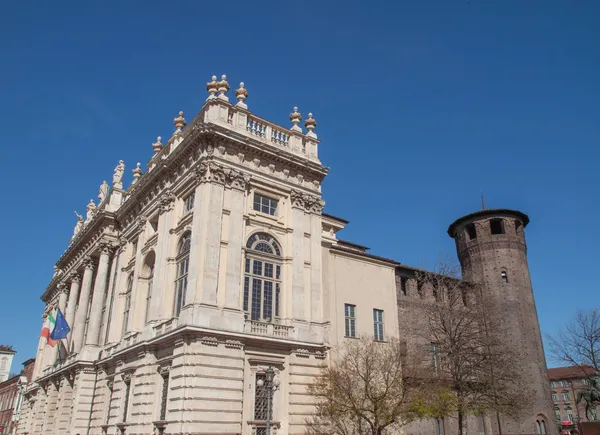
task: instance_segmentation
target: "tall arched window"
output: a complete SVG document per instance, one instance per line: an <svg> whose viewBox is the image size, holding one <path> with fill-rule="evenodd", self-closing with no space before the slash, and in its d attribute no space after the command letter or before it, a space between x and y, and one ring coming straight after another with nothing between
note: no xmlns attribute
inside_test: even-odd
<svg viewBox="0 0 600 435"><path fill-rule="evenodd" d="M133 284L133 273L130 273L127 282L127 287L125 295L125 301L123 313L123 320L122 335L123 337L128 330L129 322L129 316L131 305L131 300Z"/></svg>
<svg viewBox="0 0 600 435"><path fill-rule="evenodd" d="M143 271L143 275L146 281L147 292L146 294L145 324L150 320L150 312L152 293L153 282L155 261L155 254L152 250L146 257L144 262Z"/></svg>
<svg viewBox="0 0 600 435"><path fill-rule="evenodd" d="M251 236L246 243L243 310L250 313L251 320L271 321L280 316L281 261L281 250L276 240L266 233L258 233Z"/></svg>
<svg viewBox="0 0 600 435"><path fill-rule="evenodd" d="M187 232L183 236L179 243L179 244L176 262L177 266L177 277L175 283L175 302L174 315L178 316L182 309L185 303L186 292L188 279L189 263L189 257L191 242L191 233Z"/></svg>

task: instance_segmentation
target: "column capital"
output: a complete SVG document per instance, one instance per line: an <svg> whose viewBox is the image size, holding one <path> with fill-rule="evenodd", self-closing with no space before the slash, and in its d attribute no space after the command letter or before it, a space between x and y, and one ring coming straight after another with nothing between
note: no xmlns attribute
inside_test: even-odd
<svg viewBox="0 0 600 435"><path fill-rule="evenodd" d="M176 197L170 190L166 190L161 196L159 200L159 213L164 213L170 211L174 209Z"/></svg>
<svg viewBox="0 0 600 435"><path fill-rule="evenodd" d="M98 248L102 256L103 255L110 255L114 249L114 245L106 241L102 241L98 244Z"/></svg>
<svg viewBox="0 0 600 435"><path fill-rule="evenodd" d="M57 285L57 288L60 293L67 293L68 295L69 288L66 282L62 282Z"/></svg>
<svg viewBox="0 0 600 435"><path fill-rule="evenodd" d="M92 270L94 269L94 263L93 259L89 256L85 256L82 262L83 265L85 269Z"/></svg>
<svg viewBox="0 0 600 435"><path fill-rule="evenodd" d="M70 280L71 283L80 283L81 281L81 276L78 272L74 272L69 275L68 280Z"/></svg>
<svg viewBox="0 0 600 435"><path fill-rule="evenodd" d="M225 168L226 184L227 186L238 190L245 191L251 178L249 174L244 173L234 169Z"/></svg>

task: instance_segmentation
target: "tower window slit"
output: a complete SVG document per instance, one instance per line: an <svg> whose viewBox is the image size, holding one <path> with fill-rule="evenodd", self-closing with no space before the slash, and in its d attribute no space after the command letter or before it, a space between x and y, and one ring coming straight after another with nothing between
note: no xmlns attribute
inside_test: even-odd
<svg viewBox="0 0 600 435"><path fill-rule="evenodd" d="M468 238L468 240L473 240L477 238L477 235L475 226L473 223L469 223L471 224L466 225L466 231Z"/></svg>

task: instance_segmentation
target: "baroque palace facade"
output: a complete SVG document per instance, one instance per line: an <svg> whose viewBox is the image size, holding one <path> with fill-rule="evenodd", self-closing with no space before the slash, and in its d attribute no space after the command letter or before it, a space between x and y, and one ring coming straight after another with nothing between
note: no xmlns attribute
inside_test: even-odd
<svg viewBox="0 0 600 435"><path fill-rule="evenodd" d="M266 368L273 367L280 384L273 397L272 434L303 434L315 400L307 392L308 384L330 357L329 349L348 337L374 333L376 339L401 336L406 320L401 318L415 297L414 269L368 253L365 247L340 240L336 234L349 222L324 213L321 184L328 170L319 160L315 120L310 113L304 123L306 133L300 126L302 118L296 107L290 117L292 128L284 128L251 114L245 102L248 94L242 83L235 92L237 104L228 102L229 84L224 76L207 83L208 97L200 113L188 125L181 112L174 122L176 129L165 144L158 138L144 174L138 162L130 186L123 188L124 164L121 160L115 169L111 189L105 181L100 188L99 203L89 202L86 217L79 216L70 245L55 265L55 275L42 296L47 312L60 307L72 329L68 339L68 352L63 355L40 339L33 382L28 385L19 432L33 434L265 434L266 394L263 384ZM510 292L517 321L516 332L535 348L526 356L532 359L532 384L539 385L540 398L528 418L503 433L535 433L540 421L553 415L536 315L524 254L523 227L527 224L525 214L508 211L478 213L452 224L462 264L490 265L476 270L482 279L497 266L516 274ZM506 219L505 245L497 246L484 232L489 219ZM445 426L429 422L408 427L407 433L439 433ZM483 258L498 247L510 264L493 265ZM491 419L472 423L472 428L489 434L498 432ZM474 224L481 243L463 238L463 231L470 231Z"/></svg>

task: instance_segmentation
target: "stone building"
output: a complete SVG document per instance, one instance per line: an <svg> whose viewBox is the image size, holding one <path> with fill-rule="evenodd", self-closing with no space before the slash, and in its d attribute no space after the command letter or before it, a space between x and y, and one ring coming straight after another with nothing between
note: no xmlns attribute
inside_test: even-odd
<svg viewBox="0 0 600 435"><path fill-rule="evenodd" d="M62 354L40 341L36 361L35 383L28 388L26 434L59 434L265 434L266 391L261 382L271 366L280 382L272 401L272 434L304 434L306 419L312 415L315 398L307 394L307 385L329 357L328 349L347 339L367 333L380 340L401 336L402 278L412 270L395 261L369 254L367 248L337 238L349 221L324 213L321 184L329 169L319 161L315 119L309 113L301 129L302 116L296 107L290 115L291 128L282 127L252 114L245 103L249 93L242 84L235 91L237 104L229 102L226 76L207 83L208 97L199 114L188 125L181 111L174 121L176 129L164 144L159 136L144 172L139 162L132 171L132 184L124 188L124 161L115 168L110 189L106 181L100 186L99 203L90 200L85 217L79 216L70 245L55 265L55 275L42 296L47 312L60 307L72 329ZM519 328L532 327L527 343L534 343L532 377L549 404L542 399L513 433L531 433L552 413L543 357L525 257L523 229L527 222L522 213L503 210L469 216L452 224L451 235L457 239L460 259L471 279L484 279L497 267L504 267L515 279L507 288L526 305L509 314L519 319ZM484 224L491 218L505 219L506 233L487 244L502 251L503 260L495 264L477 253L486 251ZM461 231L473 222L478 225L481 244L469 243L465 251ZM445 426L436 422L438 432ZM533 319L520 319L528 313Z"/></svg>
<svg viewBox="0 0 600 435"><path fill-rule="evenodd" d="M21 415L21 411L23 407L24 393L27 386L32 377L35 359L31 358L23 363L23 368L19 375L14 376L0 384L0 433L5 434L11 434L15 435L21 432L18 430Z"/></svg>
<svg viewBox="0 0 600 435"><path fill-rule="evenodd" d="M590 367L567 366L569 367L548 368L548 376L551 393L552 403L553 401L556 420L562 431L570 432L576 430L576 424L581 422L598 420L598 413L596 407L590 407L588 416L586 416L585 402L576 403L580 393L590 388L589 380L594 374L594 369Z"/></svg>
<svg viewBox="0 0 600 435"><path fill-rule="evenodd" d="M4 345L0 345L0 382L6 381L9 377L13 358L16 352L12 348L11 346Z"/></svg>

